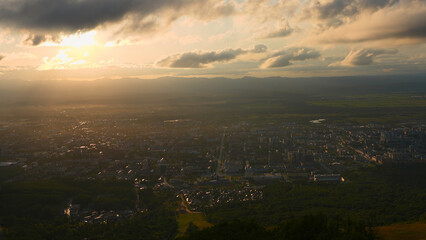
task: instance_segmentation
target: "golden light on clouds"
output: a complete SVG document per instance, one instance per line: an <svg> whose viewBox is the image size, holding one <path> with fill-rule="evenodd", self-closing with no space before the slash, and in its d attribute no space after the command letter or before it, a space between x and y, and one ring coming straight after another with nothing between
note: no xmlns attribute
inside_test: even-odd
<svg viewBox="0 0 426 240"><path fill-rule="evenodd" d="M89 56L89 52L80 51L83 49L66 49L64 50L60 50L56 56L52 57L43 57L43 63L36 70L42 71L46 70L71 69L90 67L85 59Z"/></svg>
<svg viewBox="0 0 426 240"><path fill-rule="evenodd" d="M380 1L358 0L349 1L331 0L322 1L312 0L207 0L203 1L165 0L160 2L136 0L132 1L96 0L99 4L90 4L93 0L56 0L52 8L45 9L53 0L16 0L0 2L0 26L0 72L10 72L9 77L19 68L33 71L95 69L107 67L120 69L124 76L132 75L219 76L229 77L242 76L292 76L297 75L312 76L338 73L344 75L371 74L383 74L382 69L393 69L392 73L425 73L426 63L426 42L426 2L415 0L384 0ZM261 53L246 52L253 46L265 46L265 51ZM112 77L106 72L96 71L99 78ZM300 55L295 49L306 51ZM238 53L238 49L245 50L244 54ZM354 50L359 50L358 55L354 55Z"/></svg>
<svg viewBox="0 0 426 240"><path fill-rule="evenodd" d="M60 45L62 46L81 47L92 46L97 44L95 37L97 32L95 30L84 33L79 33L65 37L62 41Z"/></svg>
<svg viewBox="0 0 426 240"><path fill-rule="evenodd" d="M52 41L46 42L41 44L41 46L53 46L70 47L74 47L78 48L97 45L96 37L97 31L95 30L91 30L93 31L84 32L84 33L80 32L62 37L61 37L59 42L50 42Z"/></svg>

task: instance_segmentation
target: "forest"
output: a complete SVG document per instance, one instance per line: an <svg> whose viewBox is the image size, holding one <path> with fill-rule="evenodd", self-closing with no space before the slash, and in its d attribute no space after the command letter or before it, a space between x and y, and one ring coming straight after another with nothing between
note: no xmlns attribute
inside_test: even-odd
<svg viewBox="0 0 426 240"><path fill-rule="evenodd" d="M214 227L200 230L191 223L183 239L361 239L375 239L375 234L370 227L408 221L424 221L426 205L426 164L405 164L379 166L361 169L345 174L346 182L339 184L319 184L307 182L279 183L269 185L264 188L265 197L261 201L249 203L240 202L209 209L205 213L209 222L214 223ZM154 190L150 188L142 191L141 202L135 203L135 192L130 182L122 181L112 181L108 182L96 180L76 182L64 179L13 183L15 182L1 184L0 207L0 222L4 239L174 239L177 233L177 213L178 203L175 195L171 192ZM84 206L92 208L125 209L136 205L149 210L125 220L100 224L85 224L66 217L63 213L63 207L70 196Z"/></svg>

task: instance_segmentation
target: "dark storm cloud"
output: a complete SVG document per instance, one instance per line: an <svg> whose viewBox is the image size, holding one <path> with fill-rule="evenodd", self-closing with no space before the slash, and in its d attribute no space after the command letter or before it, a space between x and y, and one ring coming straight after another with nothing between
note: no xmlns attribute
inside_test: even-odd
<svg viewBox="0 0 426 240"><path fill-rule="evenodd" d="M216 17L231 14L234 10L232 5L228 3L217 4L217 1L181 0L2 0L0 3L0 23L11 25L16 27L39 31L58 32L72 32L89 30L107 23L117 22L131 15L142 21L147 16L158 14L164 11L169 11L165 17L169 23L182 15L190 15L202 19L212 19Z"/></svg>
<svg viewBox="0 0 426 240"><path fill-rule="evenodd" d="M6 23L25 28L34 29L69 31L73 31L91 29L106 22L115 21L122 19L124 15L132 11L136 10L137 1L133 0L121 0L119 1L113 0L27 0L19 0L15 1L7 1L0 3L0 21Z"/></svg>
<svg viewBox="0 0 426 240"><path fill-rule="evenodd" d="M30 34L26 39L24 42L26 45L33 46L37 46L46 41L47 40L46 36L42 35L40 35Z"/></svg>
<svg viewBox="0 0 426 240"><path fill-rule="evenodd" d="M361 49L357 50L352 50L345 58L341 63L335 64L334 65L356 66L371 65L374 61L375 57L386 54L396 54L398 51L395 49L388 50L382 49Z"/></svg>
<svg viewBox="0 0 426 240"><path fill-rule="evenodd" d="M302 61L310 59L316 59L318 58L322 55L317 51L315 49L309 48L299 47L301 48L292 48L281 51L275 53L267 59L264 62L261 67L264 68L276 68L283 67L291 65L293 61Z"/></svg>
<svg viewBox="0 0 426 240"><path fill-rule="evenodd" d="M245 50L240 48L236 49L228 49L220 51L202 52L190 52L178 54L173 55L161 60L157 62L157 66L163 67L178 68L205 68L209 64L216 62L227 62L237 58L240 55L248 53L262 53L267 51L267 47L264 45L256 45L253 49Z"/></svg>
<svg viewBox="0 0 426 240"><path fill-rule="evenodd" d="M26 45L31 46L38 46L46 42L59 43L61 42L61 37L60 37L56 35L52 35L36 34L29 34L25 40L22 42Z"/></svg>

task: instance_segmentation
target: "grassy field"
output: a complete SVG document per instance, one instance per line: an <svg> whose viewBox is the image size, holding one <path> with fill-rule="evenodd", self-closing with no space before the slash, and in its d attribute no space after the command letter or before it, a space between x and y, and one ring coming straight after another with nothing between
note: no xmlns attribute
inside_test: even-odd
<svg viewBox="0 0 426 240"><path fill-rule="evenodd" d="M333 99L314 101L308 102L313 105L333 107L344 108L350 107L353 108L375 108L379 107L383 108L404 107L426 107L426 97L422 96L411 95L405 94L379 94L375 95L348 96L341 99Z"/></svg>
<svg viewBox="0 0 426 240"><path fill-rule="evenodd" d="M187 213L185 214L179 214L177 219L178 225L178 236L176 237L180 237L184 235L187 230L188 227L191 222L197 227L201 230L209 227L213 226L212 224L206 221L205 216L201 213Z"/></svg>
<svg viewBox="0 0 426 240"><path fill-rule="evenodd" d="M309 122L310 120L323 118L328 120L326 123L358 123L362 124L371 122L380 123L409 122L408 121L425 119L426 115L426 97L422 94L393 93L391 94L372 94L358 95L336 96L297 96L287 97L275 96L259 98L257 102L247 101L243 101L227 107L233 108L232 115L234 120L239 116L242 121L261 122L269 121L273 122L286 121Z"/></svg>
<svg viewBox="0 0 426 240"><path fill-rule="evenodd" d="M426 223L418 222L416 223L405 223L397 224L386 226L378 227L376 228L378 236L382 239L385 240L398 240L402 239L407 240L426 240Z"/></svg>

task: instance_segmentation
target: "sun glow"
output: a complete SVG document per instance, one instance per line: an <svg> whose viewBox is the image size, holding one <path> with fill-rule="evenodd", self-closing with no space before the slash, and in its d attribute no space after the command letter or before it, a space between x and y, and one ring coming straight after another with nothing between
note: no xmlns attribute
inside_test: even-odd
<svg viewBox="0 0 426 240"><path fill-rule="evenodd" d="M77 33L64 38L61 43L61 46L65 46L80 47L90 46L97 45L96 38L95 40L96 33L95 29L94 31L92 31L84 33Z"/></svg>
<svg viewBox="0 0 426 240"><path fill-rule="evenodd" d="M59 50L58 54L55 56L50 58L48 57L44 57L43 60L43 64L42 64L36 69L40 71L56 69L72 69L88 67L88 61L87 61L81 58L83 58L89 57L89 53L80 51L77 49L67 49L63 50Z"/></svg>
<svg viewBox="0 0 426 240"><path fill-rule="evenodd" d="M99 45L96 40L96 36L97 32L94 30L87 32L83 33L79 32L75 34L63 37L59 43L55 43L51 42L43 44L44 46L48 46L65 47L57 51L59 52L54 56L49 57L47 56L43 58L43 63L36 69L40 71L59 69L81 69L85 68L94 67L94 64L89 59L89 55L95 51Z"/></svg>
<svg viewBox="0 0 426 240"><path fill-rule="evenodd" d="M92 31L81 33L83 32L78 32L74 34L66 36L63 36L60 41L56 42L47 42L42 44L42 46L53 46L70 47L74 47L78 48L91 46L98 45L98 43L96 40L96 36L97 32L96 30L92 30Z"/></svg>

